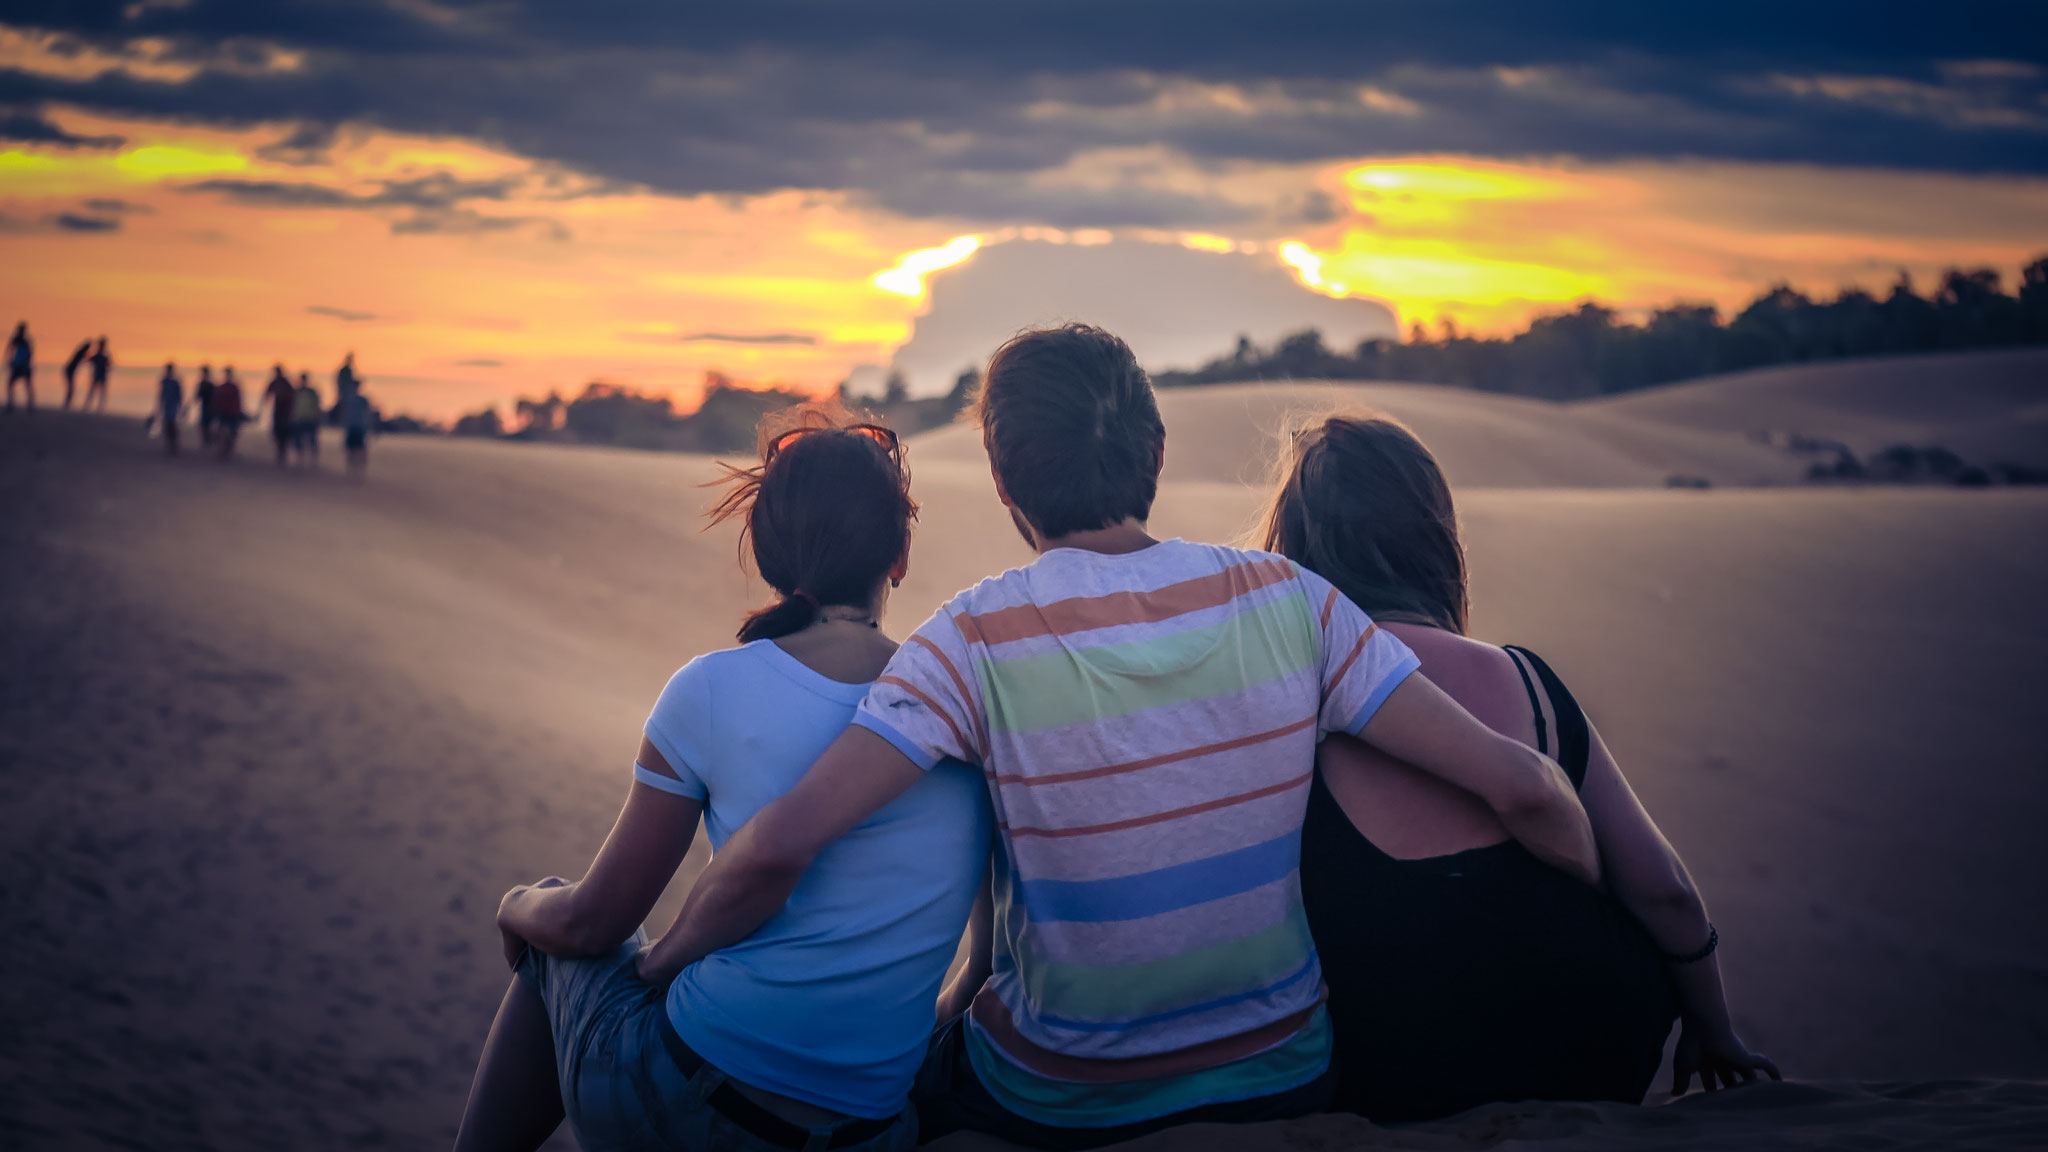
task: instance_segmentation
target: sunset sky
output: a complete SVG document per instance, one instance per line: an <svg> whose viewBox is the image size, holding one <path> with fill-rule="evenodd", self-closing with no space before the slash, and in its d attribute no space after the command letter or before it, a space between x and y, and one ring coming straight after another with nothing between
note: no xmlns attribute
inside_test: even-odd
<svg viewBox="0 0 2048 1152"><path fill-rule="evenodd" d="M901 361L919 391L942 389L983 332L1102 310L1111 291L1190 321L1137 347L1158 368L1333 316L1370 330L1386 313L1328 298L1378 302L1409 323L1501 332L1584 297L1634 309L1684 299L1735 306L1775 281L1818 292L1961 264L2016 268L2048 248L2048 20L2023 3L1616 5L1611 4L982 2L677 4L285 0L24 0L0 19L0 317L28 319L44 365L104 331L133 388L165 360L330 371L352 349L382 408L437 417L602 378L695 401L705 370L815 390L889 364L922 320L967 342ZM1008 245L1035 246L1003 285L964 272ZM1269 289L1278 273L1299 287L1299 312Z"/></svg>

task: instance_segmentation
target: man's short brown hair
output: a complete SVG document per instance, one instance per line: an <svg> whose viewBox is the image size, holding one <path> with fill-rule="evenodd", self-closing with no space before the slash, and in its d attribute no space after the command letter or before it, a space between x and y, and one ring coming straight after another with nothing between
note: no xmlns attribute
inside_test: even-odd
<svg viewBox="0 0 2048 1152"><path fill-rule="evenodd" d="M1106 527L1128 518L1146 520L1155 497L1163 455L1164 430L1151 383L1128 346L1117 336L1091 325L1069 324L1022 332L992 356L975 408L992 463L1015 507L1044 539Z"/></svg>

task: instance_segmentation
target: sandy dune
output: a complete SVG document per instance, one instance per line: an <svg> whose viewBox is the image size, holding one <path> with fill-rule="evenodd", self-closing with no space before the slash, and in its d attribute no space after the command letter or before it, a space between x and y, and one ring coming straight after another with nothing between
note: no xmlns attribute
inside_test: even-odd
<svg viewBox="0 0 2048 1152"><path fill-rule="evenodd" d="M1703 475L1723 483L1784 482L1802 473L1804 465L1763 444L1717 430L1704 431L1529 398L1413 384L1302 382L1264 385L1219 385L1161 391L1161 407L1170 433L1165 475L1169 481L1261 482L1273 464L1276 430L1303 416L1362 407L1388 413L1408 424L1432 447L1455 487L1603 488L1661 486L1671 474ZM943 460L987 468L977 431L961 426L920 437L920 460Z"/></svg>
<svg viewBox="0 0 2048 1152"><path fill-rule="evenodd" d="M1759 370L1634 393L1575 406L1580 411L1646 420L1674 427L1742 433L1765 431L1794 432L1837 439L1866 454L1897 444L1944 445L1972 462L2048 466L2048 349L2030 348L1861 360L1845 360Z"/></svg>
<svg viewBox="0 0 2048 1152"><path fill-rule="evenodd" d="M1171 481L1260 482L1271 469L1275 430L1305 415L1360 408L1383 411L1410 425L1436 452L1455 488L1596 488L1661 486L1672 476L1698 477L1720 485L1782 484L1801 480L1813 458L1786 452L1760 439L1771 433L1837 440L1865 455L1896 444L1943 445L1980 465L2001 462L2048 468L2048 348L1808 364L1720 376L1608 398L1567 404L1422 384L1311 382L1191 387L1160 393L1171 442L1165 473ZM921 438L921 458L985 466L977 433L956 427Z"/></svg>
<svg viewBox="0 0 2048 1152"><path fill-rule="evenodd" d="M760 593L735 569L731 532L698 533L704 458L439 440L380 440L368 486L241 461L165 460L131 421L42 415L0 422L0 846L16 949L0 997L0 1111L20 1148L433 1146L448 1138L503 978L489 915L510 883L582 869L614 815L641 718L669 671L720 644ZM1656 490L1680 448L1717 467L1765 466L1737 429L1677 427L1671 414L1553 412L1516 400L1427 389L1359 387L1435 442L1457 477L1474 562L1477 632L1537 648L1569 678L1712 901L1743 1032L1802 1083L1659 1107L1501 1106L1395 1135L1340 1117L1231 1134L1245 1147L1468 1147L1564 1140L1574 1147L1807 1147L1891 1139L1960 1148L2040 1145L2048 1114L2048 933L2036 886L2048 865L2038 706L2048 675L2048 492L1769 489L1696 493ZM974 439L957 428L916 440L912 458L926 516L889 626L901 635L958 586L1027 556L998 509ZM1170 468L1155 527L1210 540L1234 536L1257 502L1238 481L1264 453L1243 430L1325 390L1216 390L1169 396ZM1146 1141L1163 1149L1214 1145L1216 1131L1190 1128Z"/></svg>

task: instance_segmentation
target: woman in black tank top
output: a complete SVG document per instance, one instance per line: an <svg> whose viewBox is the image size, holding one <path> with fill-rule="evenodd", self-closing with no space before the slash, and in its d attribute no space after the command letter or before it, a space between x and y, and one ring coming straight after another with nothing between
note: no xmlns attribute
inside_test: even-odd
<svg viewBox="0 0 2048 1152"><path fill-rule="evenodd" d="M1655 1074L1674 1018L1685 1018L1676 1071L1710 1089L1778 1071L1743 1045L1730 1025L1713 950L1718 939L1682 866L1639 805L1589 805L1610 886L1596 889L1544 864L1513 840L1423 859L1397 859L1373 844L1348 817L1319 771L1312 786L1304 827L1301 873L1305 908L1322 962L1336 1042L1337 1107L1383 1123L1436 1118L1499 1099L1641 1100ZM1427 450L1401 425L1380 417L1337 417L1301 432L1266 522L1263 545L1326 577L1378 622L1426 625L1462 635L1466 613L1465 568L1447 484ZM1538 749L1558 761L1576 791L1586 784L1596 742L1582 709L1550 667L1527 649L1508 648L1528 700ZM1628 850L1608 859L1610 838Z"/></svg>

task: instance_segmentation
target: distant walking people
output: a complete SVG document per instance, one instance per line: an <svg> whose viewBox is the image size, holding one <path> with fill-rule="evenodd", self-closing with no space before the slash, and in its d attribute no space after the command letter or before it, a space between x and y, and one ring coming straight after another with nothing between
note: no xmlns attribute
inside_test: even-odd
<svg viewBox="0 0 2048 1152"><path fill-rule="evenodd" d="M194 388L194 399L198 409L197 418L202 444L210 446L214 441L217 420L214 402L216 386L210 365L202 365L199 370L200 374Z"/></svg>
<svg viewBox="0 0 2048 1152"><path fill-rule="evenodd" d="M17 326L7 346L8 381L7 388L7 410L11 411L14 406L15 385L18 381L24 385L27 409L34 410L33 377L33 342L28 332L26 321L21 321Z"/></svg>
<svg viewBox="0 0 2048 1152"><path fill-rule="evenodd" d="M367 469L367 442L375 421L374 408L367 396L356 390L350 396L342 409L342 421L344 429L347 469L352 478L363 479Z"/></svg>
<svg viewBox="0 0 2048 1152"><path fill-rule="evenodd" d="M179 450L179 423L184 401L182 383L174 363L167 362L160 380L156 420L161 426L167 454L176 456Z"/></svg>
<svg viewBox="0 0 2048 1152"><path fill-rule="evenodd" d="M89 361L91 369L90 383L88 391L81 406L81 410L93 408L97 398L97 411L104 412L107 400L107 384L112 361L107 348L107 338L103 335L99 339ZM67 407L70 389L70 381L67 375Z"/></svg>
<svg viewBox="0 0 2048 1152"><path fill-rule="evenodd" d="M281 363L275 365L261 403L269 405L271 412L271 429L277 466L284 467L287 463L287 454L292 442L294 414L298 396Z"/></svg>
<svg viewBox="0 0 2048 1152"><path fill-rule="evenodd" d="M345 422L351 400L359 394L362 381L355 370L352 351L346 354L344 361L336 373L336 403L333 411L336 423Z"/></svg>
<svg viewBox="0 0 2048 1152"><path fill-rule="evenodd" d="M240 391L232 365L223 368L222 379L213 392L211 408L217 428L219 458L223 461L231 460L234 455L241 425L246 418Z"/></svg>
<svg viewBox="0 0 2048 1152"><path fill-rule="evenodd" d="M310 374L302 371L295 391L292 422L294 445L301 463L310 462L317 464L319 444L319 427L322 409L318 392L310 382Z"/></svg>
<svg viewBox="0 0 2048 1152"><path fill-rule="evenodd" d="M79 345L65 363L63 370L65 387L63 405L64 409L68 410L72 407L75 385L75 376L79 368L91 353L93 345L92 340L88 338Z"/></svg>

